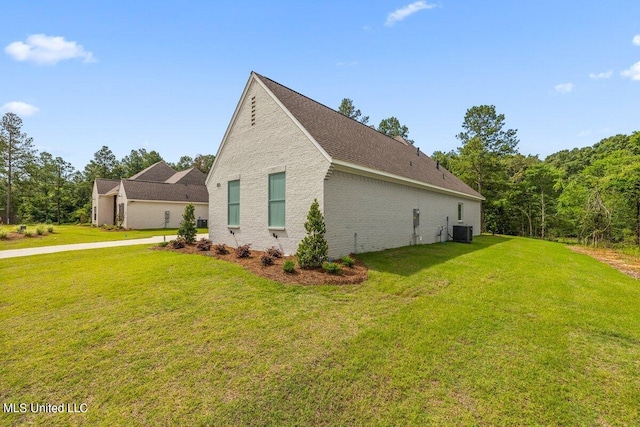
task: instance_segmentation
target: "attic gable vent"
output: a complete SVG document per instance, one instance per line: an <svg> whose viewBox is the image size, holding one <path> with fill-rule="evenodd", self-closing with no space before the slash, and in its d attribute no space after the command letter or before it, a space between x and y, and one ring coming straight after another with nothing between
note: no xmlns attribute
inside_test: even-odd
<svg viewBox="0 0 640 427"><path fill-rule="evenodd" d="M253 126L255 125L256 107L256 100L254 95L251 99L251 125Z"/></svg>

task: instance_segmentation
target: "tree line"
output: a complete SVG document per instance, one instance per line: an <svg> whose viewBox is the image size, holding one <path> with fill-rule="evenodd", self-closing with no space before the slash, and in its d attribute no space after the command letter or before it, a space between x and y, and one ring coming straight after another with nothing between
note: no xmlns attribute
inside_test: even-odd
<svg viewBox="0 0 640 427"><path fill-rule="evenodd" d="M6 113L2 118L0 129L0 199L6 203L0 210L0 215L5 223L14 224L19 222L34 223L85 223L90 221L93 184L96 178L109 178L114 179L127 178L162 160L162 156L155 150L147 151L144 147L133 151L119 160L107 146L102 147L82 170L77 170L68 162L45 151L39 152L35 149L32 138L22 131L22 121L19 116L13 113ZM216 156L199 154L194 157L182 156L176 164L166 162L173 168L179 171L195 167L207 174Z"/></svg>
<svg viewBox="0 0 640 427"><path fill-rule="evenodd" d="M461 145L450 152L435 151L431 157L485 197L481 210L481 226L483 232L551 239L566 237L574 238L583 243L595 245L621 243L640 245L640 132L610 136L589 147L562 150L548 156L543 160L536 155L524 155L519 152L517 130L506 128L505 114L499 114L494 105L479 105L467 110L462 123L462 131L456 136ZM393 117L382 121L377 130L390 136L400 135L406 138L409 129ZM345 97L338 111L356 120L369 119L353 106L353 101Z"/></svg>
<svg viewBox="0 0 640 427"><path fill-rule="evenodd" d="M431 157L486 197L481 212L481 231L542 238L572 237L589 244L631 243L640 244L640 131L608 137L589 147L562 150L541 159L537 156L521 154L518 150L517 130L506 128L505 114L498 114L494 105L481 105L467 109L458 138L461 144L457 149L449 152L435 151ZM22 131L22 121L15 113L5 113L0 128L0 199L6 202L0 213L4 222L81 223L90 221L92 188L95 178L127 178L163 159L158 152L142 148L134 150L119 160L107 146L102 147L82 170L77 170L68 162L47 152L37 152L30 137ZM178 171L195 167L208 174L215 156L198 154L194 157L182 156L176 164L167 163ZM408 128L394 117L382 121L376 130L393 137L401 136L408 141ZM344 98L338 112L366 124L370 119L354 107L352 99Z"/></svg>

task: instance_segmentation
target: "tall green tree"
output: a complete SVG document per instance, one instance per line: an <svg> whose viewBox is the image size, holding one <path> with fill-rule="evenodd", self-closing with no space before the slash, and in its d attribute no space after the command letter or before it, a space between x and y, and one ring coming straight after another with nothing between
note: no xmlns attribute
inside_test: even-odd
<svg viewBox="0 0 640 427"><path fill-rule="evenodd" d="M367 124L369 120L369 116L363 116L360 109L356 109L354 105L352 100L348 98L344 98L341 103L338 112L344 115L360 122L363 124Z"/></svg>
<svg viewBox="0 0 640 427"><path fill-rule="evenodd" d="M143 148L136 150L131 150L130 154L124 157L120 162L120 166L123 177L130 177L156 163L163 160L159 153L154 150L149 152Z"/></svg>
<svg viewBox="0 0 640 427"><path fill-rule="evenodd" d="M101 149L94 153L93 159L86 165L84 170L85 178L92 184L96 178L117 179L124 177L121 165L112 151L106 146L102 146Z"/></svg>
<svg viewBox="0 0 640 427"><path fill-rule="evenodd" d="M185 155L186 156L181 156L178 162L174 164L170 164L174 169L178 171L182 171L191 168L194 164L194 160L191 156Z"/></svg>
<svg viewBox="0 0 640 427"><path fill-rule="evenodd" d="M183 215L183 219L180 225L177 235L182 238L188 243L194 243L196 239L197 232L195 216L195 208L193 204L189 203L185 207Z"/></svg>
<svg viewBox="0 0 640 427"><path fill-rule="evenodd" d="M193 166L195 167L205 174L208 174L215 160L215 155L211 155L197 154L193 162Z"/></svg>
<svg viewBox="0 0 640 427"><path fill-rule="evenodd" d="M393 116L386 119L381 120L377 130L382 133L393 138L394 137L399 136L403 138L408 142L413 145L414 141L408 138L409 129L406 125L402 125L396 117Z"/></svg>
<svg viewBox="0 0 640 427"><path fill-rule="evenodd" d="M493 105L482 105L473 107L467 110L462 126L463 131L456 136L463 143L458 149L458 156L453 168L455 173L468 184L486 197L486 201L481 208L481 216L482 230L486 231L485 210L497 210L495 204L500 198L500 193L505 190L508 179L504 161L506 157L516 154L518 141L516 129L504 129L505 123L505 115L497 113Z"/></svg>
<svg viewBox="0 0 640 427"><path fill-rule="evenodd" d="M13 184L15 180L20 174L25 172L28 165L33 159L35 152L33 145L33 139L22 132L22 121L19 116L13 113L5 113L2 119L0 127L0 171L6 182L6 208L5 212L7 224L11 223L14 215L12 208L13 188Z"/></svg>
<svg viewBox="0 0 640 427"><path fill-rule="evenodd" d="M64 219L66 223L67 217L71 210L72 190L72 184L70 179L73 175L75 170L73 166L62 158L58 156L54 159L55 165L55 193L56 215L56 221L59 226Z"/></svg>

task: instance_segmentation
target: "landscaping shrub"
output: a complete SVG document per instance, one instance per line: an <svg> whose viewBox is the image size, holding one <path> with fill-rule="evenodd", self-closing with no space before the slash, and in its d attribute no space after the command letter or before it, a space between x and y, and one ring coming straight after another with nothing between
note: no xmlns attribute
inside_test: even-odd
<svg viewBox="0 0 640 427"><path fill-rule="evenodd" d="M210 240L203 238L199 240L197 244L197 249L201 251L209 251L212 245L212 243Z"/></svg>
<svg viewBox="0 0 640 427"><path fill-rule="evenodd" d="M268 255L274 258L280 258L283 256L283 252L279 249L274 246L269 248L266 251L267 255Z"/></svg>
<svg viewBox="0 0 640 427"><path fill-rule="evenodd" d="M180 227L178 231L178 236L183 238L187 243L195 243L195 239L197 232L195 216L195 209L194 205L190 203L191 204L186 205L184 210L183 217Z"/></svg>
<svg viewBox="0 0 640 427"><path fill-rule="evenodd" d="M157 245L160 247L164 247L168 246L170 242L162 241L164 242L161 242Z"/></svg>
<svg viewBox="0 0 640 427"><path fill-rule="evenodd" d="M25 237L33 237L33 232L29 230L25 230L24 233Z"/></svg>
<svg viewBox="0 0 640 427"><path fill-rule="evenodd" d="M0 239L5 240L3 239L7 239L8 235L8 232L6 230L2 229L0 229Z"/></svg>
<svg viewBox="0 0 640 427"><path fill-rule="evenodd" d="M248 258L250 255L250 244L247 244L239 246L235 249L236 258Z"/></svg>
<svg viewBox="0 0 640 427"><path fill-rule="evenodd" d="M48 233L53 234L54 232L54 227L50 225L47 228Z"/></svg>
<svg viewBox="0 0 640 427"><path fill-rule="evenodd" d="M286 260L283 265L283 270L287 273L292 273L294 270L295 266L295 262L292 260Z"/></svg>
<svg viewBox="0 0 640 427"><path fill-rule="evenodd" d="M353 267L355 263L355 260L349 256L347 255L346 255L341 258L343 264L347 266L348 267Z"/></svg>
<svg viewBox="0 0 640 427"><path fill-rule="evenodd" d="M180 249L185 247L186 245L186 241L184 238L180 237L176 238L176 239L169 242L170 247L174 249Z"/></svg>
<svg viewBox="0 0 640 427"><path fill-rule="evenodd" d="M296 257L301 268L311 268L320 267L327 258L328 250L328 245L324 236L326 229L322 213L320 211L318 201L314 199L309 211L305 225L307 235L300 243L297 250Z"/></svg>
<svg viewBox="0 0 640 427"><path fill-rule="evenodd" d="M322 268L326 271L331 274L340 274L342 273L342 269L340 265L336 263L332 262L325 262L322 264Z"/></svg>
<svg viewBox="0 0 640 427"><path fill-rule="evenodd" d="M219 244L215 245L214 250L214 252L218 255L224 255L229 254L229 251L224 243Z"/></svg>
<svg viewBox="0 0 640 427"><path fill-rule="evenodd" d="M269 266L274 264L274 259L272 256L268 255L263 255L261 258L261 262L264 267Z"/></svg>
<svg viewBox="0 0 640 427"><path fill-rule="evenodd" d="M40 236L44 234L45 230L44 226L40 225L38 227L37 225L36 231L37 235L41 235Z"/></svg>

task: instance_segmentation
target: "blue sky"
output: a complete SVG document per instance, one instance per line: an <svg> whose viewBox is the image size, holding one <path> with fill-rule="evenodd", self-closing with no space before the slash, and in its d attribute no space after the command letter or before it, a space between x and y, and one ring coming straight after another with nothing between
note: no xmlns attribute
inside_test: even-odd
<svg viewBox="0 0 640 427"><path fill-rule="evenodd" d="M491 104L506 117L506 126L518 130L520 153L544 156L565 148L584 147L611 135L640 130L640 2L635 1L410 1L341 1L305 2L117 1L66 0L62 2L31 1L3 4L3 23L0 29L0 112L15 111L23 118L23 131L32 136L38 149L62 157L81 170L103 144L109 146L119 159L134 149L157 150L167 161L176 162L181 155L215 154L251 71L253 70L335 109L346 96L375 124L392 115L409 127L409 135L424 152L455 150L466 110L474 105Z"/></svg>

